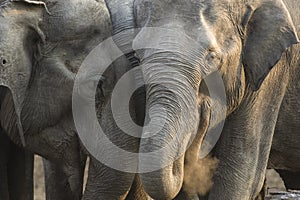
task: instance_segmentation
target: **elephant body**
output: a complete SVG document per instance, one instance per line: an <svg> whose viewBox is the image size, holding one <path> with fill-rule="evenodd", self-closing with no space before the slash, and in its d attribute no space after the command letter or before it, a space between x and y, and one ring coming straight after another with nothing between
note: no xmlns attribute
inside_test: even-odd
<svg viewBox="0 0 300 200"><path fill-rule="evenodd" d="M299 53L300 49L299 45L297 45L289 50L293 53L291 57L289 57L289 62L291 63L292 67L289 72L289 81L286 93L283 99L280 110L276 126L269 161L269 167L277 170L277 171L283 179L287 189L300 189L300 173L299 175L300 167L299 159L300 151L299 145L300 137L300 124L299 126L300 118L300 106L299 102L300 86L299 80L300 78L300 62ZM286 0L285 2L287 6L290 11L291 15L296 27L299 35L300 33L300 16L298 12L299 6L296 1Z"/></svg>
<svg viewBox="0 0 300 200"><path fill-rule="evenodd" d="M133 1L123 2L115 1L73 0L63 1L49 0L42 4L38 1L25 1L5 2L1 7L1 38L0 43L1 63L0 84L3 89L1 101L0 121L3 128L9 137L14 143L43 157L46 181L46 198L50 200L65 199L80 199L82 194L82 181L86 150L81 148L72 116L72 95L75 77L83 60L94 47L111 35L112 31L116 33L122 28L130 28L134 26L128 17L122 18L132 11ZM141 186L139 179L135 178L135 174L125 173L109 168L91 156L88 180L84 194L82 199L111 199L126 198L127 194L129 199L138 199L146 196ZM130 149L137 152L138 144L138 139L126 135L122 136L117 126L110 121L112 117L109 98L116 80L131 67L127 59L123 57L116 61L105 73L106 81L98 88L102 91L97 93L97 107L100 121L104 128L112 132L110 138L120 145L131 143ZM16 74L22 78L15 78ZM14 44L15 49L9 45ZM131 185L133 189L129 193ZM129 23L128 27L123 25Z"/></svg>
<svg viewBox="0 0 300 200"><path fill-rule="evenodd" d="M206 197L210 200L230 199L234 200L253 199L258 195L262 187L277 119L277 126L269 164L275 168L294 171L295 166L282 161L290 152L280 154L281 140L286 121L285 115L277 117L279 113L288 113L297 102L292 102L297 89L294 85L298 78L299 48L296 28L298 20L295 0L234 0L130 0L121 2L116 0L98 1L91 0L45 1L46 10L40 3L25 1L9 2L1 6L0 31L0 84L6 92L1 99L0 124L13 142L45 158L46 179L53 185L47 185L47 199L81 199L83 169L85 161L72 117L72 94L75 76L83 59L95 45L112 35L120 33L125 38L113 38L122 51L130 44L131 35L121 32L135 28L140 28L133 45L142 47L135 52L127 52L105 71L103 81L96 96L97 117L106 135L112 143L124 150L138 154L138 169L142 172L136 173L114 169L91 156L89 175L83 199L139 199L143 198L164 199L197 198L198 193L210 192ZM129 109L132 118L140 124L147 124L141 131L139 138L125 134L116 123L111 107L112 91L119 78L136 65L138 74L131 80L133 84L143 81L145 88L133 100ZM218 160L218 168L215 160L200 161L201 147L221 123L225 122L221 136L212 153ZM203 184L197 179L201 164L208 165L208 172L216 168L216 174L204 178L208 187L199 191L195 184ZM100 147L99 151L114 161L113 152ZM116 157L125 167L130 166L132 159ZM194 183L187 180L187 176L196 178ZM145 43L154 48L144 47ZM223 100L222 91L226 94Z"/></svg>
<svg viewBox="0 0 300 200"><path fill-rule="evenodd" d="M140 48L134 56L138 59L140 76L134 77L137 82L143 81L145 86L144 93L139 98L141 103L136 102L135 117L146 124L141 133L142 139L137 139L126 136L116 125L111 114L110 102L105 102L100 111L103 115L99 118L105 129L110 130L107 135L113 142L131 152L154 153L151 157L140 155L138 165L145 173L132 174L111 169L94 159L90 168L89 180L84 198L89 199L98 198L121 199L132 198L137 190L142 195L146 194L155 199L197 199L197 194L209 192L205 198L212 200L233 199L255 199L259 194L264 184L265 175L277 119L283 108L288 95L297 93L291 90L297 81L299 62L298 54L299 49L297 33L298 17L295 1L291 0L248 0L244 1L216 0L203 1L191 0L158 1L154 0L138 0L134 1L125 1L120 5L113 1L107 1L115 34L134 27L140 28L133 45ZM193 184L203 184L197 177L200 169L196 163L207 165L206 161L199 160L202 146L210 136L223 120L224 124L221 136L212 153L218 160L218 166L213 177L204 178L207 189L198 191ZM226 95L226 100L222 99L222 87L218 87L217 77L221 77ZM186 175L195 177L196 183L187 182ZM275 134L273 149L276 148L276 138L279 133ZM215 164L207 164L211 169L215 169ZM134 187L140 182L143 187ZM149 46L154 48L145 48L145 43ZM210 91L211 86L217 91ZM217 163L213 161L207 160L208 163ZM125 159L121 163L130 162ZM117 44L122 47L125 43ZM124 35L128 40L128 35Z"/></svg>
<svg viewBox="0 0 300 200"><path fill-rule="evenodd" d="M276 123L284 96L288 93L291 77L299 67L298 54L299 50L297 33L294 21L298 17L296 8L291 6L293 10L289 12L284 1L276 0L233 1L227 0L196 1L192 0L161 1L135 0L134 7L137 27L143 29L138 33L135 45L145 41L149 44L154 44L153 48L138 50L136 56L140 59L141 73L146 86L146 121L148 125L144 127L142 135L154 135L140 139L139 152L161 152L155 156L145 159L142 154L139 160L139 167L147 169L153 165L153 171L139 174L144 189L153 199L173 199L181 191L188 192L187 197L202 191L194 190L192 184L185 180L185 175L196 176L198 172L190 174L186 170L195 165L190 163L202 162L198 157L201 153L201 146L207 142L207 138L214 138L214 129L224 120L221 136L212 153L218 160L218 166L212 179L213 183L209 189L208 199L214 200L231 199L255 199L262 189ZM226 95L226 102L222 101L222 87L218 87L218 81L216 77L221 77ZM146 27L154 27L163 28L163 32L147 30ZM296 1L289 1L290 5L294 5ZM180 141L176 146L172 141ZM164 147L168 148L164 151L159 151ZM227 109L221 110L223 104ZM155 167L160 165L159 170ZM156 132L158 126L160 131ZM214 109L218 110L217 115ZM172 162L168 159L173 158Z"/></svg>
<svg viewBox="0 0 300 200"><path fill-rule="evenodd" d="M19 146L24 148L45 158L46 181L47 199L80 199L82 195L83 173L85 161L76 132L72 114L72 96L74 81L76 73L84 59L92 49L111 34L110 18L104 1L95 1L91 0L81 1L72 0L62 1L45 1L45 5L38 1L9 1L2 3L0 8L1 16L0 30L1 34L0 44L1 64L0 63L1 73L0 77L1 91L6 91L1 100L0 122L4 130L12 141Z"/></svg>
<svg viewBox="0 0 300 200"><path fill-rule="evenodd" d="M289 85L281 106L276 126L270 154L269 163L269 167L275 169L280 175L283 179L287 189L300 189L300 178L299 173L300 167L300 163L298 162L300 153L299 143L300 137L299 130L299 110L300 108L298 99L298 95L300 91L299 82L300 75L299 70L299 58L295 57L295 62L296 69L292 70L291 69ZM299 47L292 50L299 53Z"/></svg>

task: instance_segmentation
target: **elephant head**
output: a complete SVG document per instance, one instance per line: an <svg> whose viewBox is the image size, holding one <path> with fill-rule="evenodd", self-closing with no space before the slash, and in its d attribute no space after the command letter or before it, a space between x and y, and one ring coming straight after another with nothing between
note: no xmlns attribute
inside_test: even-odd
<svg viewBox="0 0 300 200"><path fill-rule="evenodd" d="M146 86L146 108L148 125L144 128L140 145L140 152L144 153L153 152L161 152L154 157L140 157L140 167L146 167L160 165L161 169L154 168L153 172L141 174L141 179L146 192L155 199L173 199L179 191L183 183L184 165L188 147L193 142L191 148L197 148L193 150L199 153L202 141L213 116L209 116L214 99L209 97L204 80L214 73L220 73L223 80L227 97L225 116L233 112L238 106L241 101L246 90L255 91L259 89L269 72L276 64L285 50L292 45L298 42L294 26L289 13L282 0L249 0L243 1L221 0L210 0L206 1L194 0L136 0L134 6L137 25L141 30L137 37L139 42L144 41L154 48L138 50L137 55L141 61L142 72ZM146 27L151 27L154 31L142 31ZM156 28L162 28L160 32ZM198 153L190 155L197 156Z"/></svg>
<svg viewBox="0 0 300 200"><path fill-rule="evenodd" d="M32 69L35 65L34 60L38 50L39 45L45 40L45 37L39 26L40 21L42 17L43 9L41 9L39 4L36 4L33 0L32 3L25 1L24 2L8 3L0 5L1 7L1 15L0 19L1 23L0 28L1 35L0 42L0 56L1 61L0 66L0 85L6 87L11 91L13 98L18 121L18 125L21 138L23 145L25 145L21 120L21 112L25 97L25 94L30 81ZM29 4L34 5L30 12L27 11Z"/></svg>
<svg viewBox="0 0 300 200"><path fill-rule="evenodd" d="M42 96L47 96L43 104L43 109L48 108L51 102L56 104L59 108L44 119L40 129L44 129L47 126L52 126L57 123L63 113L69 112L72 99L72 90L76 73L86 55L98 44L105 38L111 35L109 15L104 1L89 1L79 4L80 1L68 1L58 2L46 1L47 5L40 1L35 1L20 0L16 1L4 1L1 5L0 10L1 14L0 18L1 22L0 29L1 34L0 45L1 65L0 70L0 85L9 89L12 95L15 110L18 120L19 131L23 145L25 145L22 123L25 114L27 121L34 121L34 117L25 113L24 108L24 101L27 105L26 112L32 108L33 100L36 100ZM52 96L53 92L58 94L56 97ZM64 84L61 89L62 79ZM36 113L37 116L42 113Z"/></svg>

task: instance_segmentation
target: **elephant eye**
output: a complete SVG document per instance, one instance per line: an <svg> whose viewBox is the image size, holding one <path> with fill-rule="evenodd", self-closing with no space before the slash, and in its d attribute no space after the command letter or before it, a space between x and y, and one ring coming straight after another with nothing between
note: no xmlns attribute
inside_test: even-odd
<svg viewBox="0 0 300 200"><path fill-rule="evenodd" d="M2 59L1 63L2 61L2 65L6 65L7 64L7 60L6 59Z"/></svg>
<svg viewBox="0 0 300 200"><path fill-rule="evenodd" d="M222 58L220 54L221 53L216 52L218 51L213 50L209 50L207 55L206 58L207 65L208 63L209 65L214 67L215 68L221 67L220 66L222 62Z"/></svg>

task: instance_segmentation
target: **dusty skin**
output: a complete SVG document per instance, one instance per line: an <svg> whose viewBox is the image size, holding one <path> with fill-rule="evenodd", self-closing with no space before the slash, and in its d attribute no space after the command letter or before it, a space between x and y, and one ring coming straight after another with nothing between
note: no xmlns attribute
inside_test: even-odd
<svg viewBox="0 0 300 200"><path fill-rule="evenodd" d="M43 179L44 174L42 160L40 157L36 156L35 159L34 179L35 183L34 184L34 200L45 200L45 195L44 190L45 192L44 183L44 177ZM269 190L269 192L282 191L286 190L285 189L282 181L278 174L273 170L269 170L267 174L267 182ZM269 198L269 200L276 200L275 196L274 198ZM216 163L214 162L216 161L212 160L212 166ZM201 188L202 192L205 191L206 188ZM198 178L200 177L196 177L196 179Z"/></svg>

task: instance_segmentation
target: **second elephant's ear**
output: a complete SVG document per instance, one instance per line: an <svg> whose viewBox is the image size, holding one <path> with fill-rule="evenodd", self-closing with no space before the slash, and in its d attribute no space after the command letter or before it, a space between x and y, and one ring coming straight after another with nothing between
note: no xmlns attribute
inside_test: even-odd
<svg viewBox="0 0 300 200"><path fill-rule="evenodd" d="M293 22L287 9L282 0L262 0L262 2L255 10L248 9L253 13L248 14L244 47L243 54L243 64L245 68L247 78L253 90L258 90L271 69L274 67L281 57L283 52L292 45L299 42Z"/></svg>

